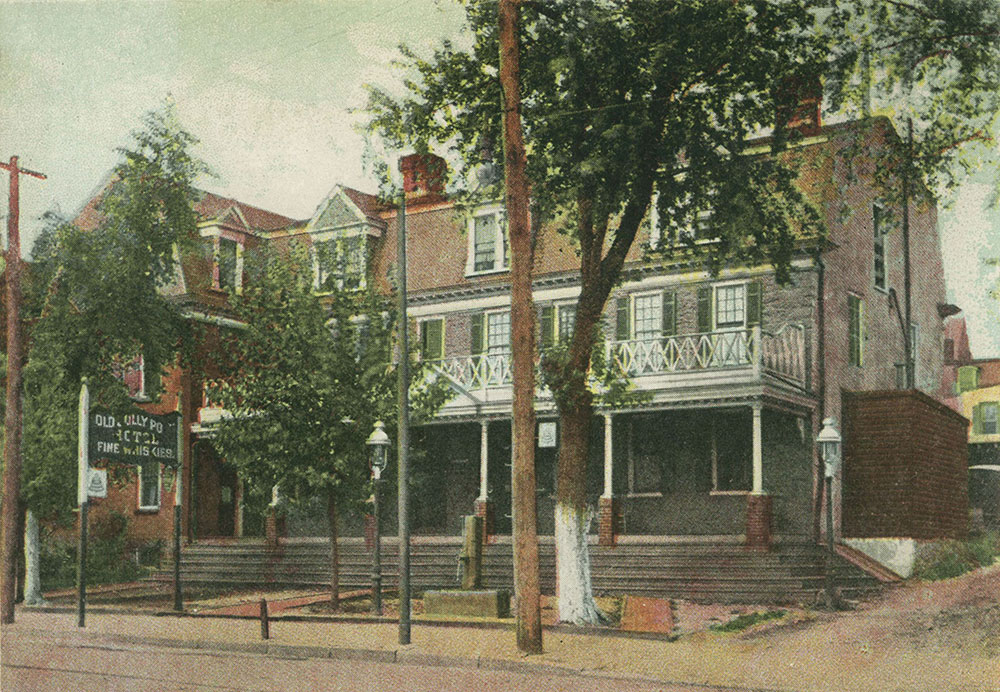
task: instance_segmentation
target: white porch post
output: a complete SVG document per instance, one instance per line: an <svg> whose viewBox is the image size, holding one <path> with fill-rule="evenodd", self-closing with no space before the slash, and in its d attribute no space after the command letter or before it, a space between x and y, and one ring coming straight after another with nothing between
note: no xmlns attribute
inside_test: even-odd
<svg viewBox="0 0 1000 692"><path fill-rule="evenodd" d="M481 423L480 458L480 490L478 500L485 502L488 498L488 431L489 421L483 420Z"/></svg>
<svg viewBox="0 0 1000 692"><path fill-rule="evenodd" d="M762 408L761 404L757 403L752 405L752 414L753 418L752 425L752 470L753 474L752 485L752 492L756 495L763 494L762 442L762 419L761 421Z"/></svg>
<svg viewBox="0 0 1000 692"><path fill-rule="evenodd" d="M604 415L604 488L602 497L607 498L612 498L613 465L612 414L606 412Z"/></svg>

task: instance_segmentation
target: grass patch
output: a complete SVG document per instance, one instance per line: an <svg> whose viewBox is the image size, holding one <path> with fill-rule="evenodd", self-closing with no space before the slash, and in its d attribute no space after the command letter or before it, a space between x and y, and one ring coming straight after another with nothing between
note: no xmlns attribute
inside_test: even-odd
<svg viewBox="0 0 1000 692"><path fill-rule="evenodd" d="M951 540L941 541L925 549L918 555L914 568L913 576L926 581L934 581L956 577L979 568L992 565L1000 553L1000 532L987 532L964 540Z"/></svg>
<svg viewBox="0 0 1000 692"><path fill-rule="evenodd" d="M778 610L758 611L753 613L743 614L725 623L714 624L710 626L710 630L721 632L735 632L744 630L759 623L782 618L786 614L786 610Z"/></svg>

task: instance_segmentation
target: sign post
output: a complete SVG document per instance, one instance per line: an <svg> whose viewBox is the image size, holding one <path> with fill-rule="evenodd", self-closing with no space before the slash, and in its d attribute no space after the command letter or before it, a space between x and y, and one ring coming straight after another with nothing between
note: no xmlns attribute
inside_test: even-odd
<svg viewBox="0 0 1000 692"><path fill-rule="evenodd" d="M176 439L176 464L174 488L174 535L173 540L174 584L174 611L183 611L181 575L181 527L182 505L182 481L183 469L182 456L184 448L183 441L183 418L182 395L179 391L177 400L178 420Z"/></svg>
<svg viewBox="0 0 1000 692"><path fill-rule="evenodd" d="M179 414L154 415L133 407L123 412L111 412L100 409L91 412L87 382L83 379L79 403L78 439L78 500L80 520L77 574L78 592L78 627L85 627L87 538L89 497L106 495L106 481L101 484L103 474L90 469L90 461L103 459L111 462L137 466L150 463L161 464L175 468L174 537L175 581L175 608L180 610L182 606L179 568L182 473L181 455L183 447L183 428Z"/></svg>
<svg viewBox="0 0 1000 692"><path fill-rule="evenodd" d="M85 627L86 579L86 558L89 498L88 494L89 468L88 422L89 416L89 391L85 377L82 382L79 400L78 437L78 501L80 525L79 533L77 575L78 595L77 611L78 615L78 627Z"/></svg>

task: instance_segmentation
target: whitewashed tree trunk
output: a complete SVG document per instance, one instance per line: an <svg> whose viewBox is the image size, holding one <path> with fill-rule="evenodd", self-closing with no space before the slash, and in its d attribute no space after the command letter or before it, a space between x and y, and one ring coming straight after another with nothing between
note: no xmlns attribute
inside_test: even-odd
<svg viewBox="0 0 1000 692"><path fill-rule="evenodd" d="M45 602L42 596L40 574L40 547L39 526L38 519L30 509L26 512L24 545L25 561L24 605L43 605Z"/></svg>
<svg viewBox="0 0 1000 692"><path fill-rule="evenodd" d="M558 590L557 589L559 621L578 625L597 624L607 621L607 617L597 606L592 594L589 554L587 539L592 513L561 503L555 507L555 536Z"/></svg>

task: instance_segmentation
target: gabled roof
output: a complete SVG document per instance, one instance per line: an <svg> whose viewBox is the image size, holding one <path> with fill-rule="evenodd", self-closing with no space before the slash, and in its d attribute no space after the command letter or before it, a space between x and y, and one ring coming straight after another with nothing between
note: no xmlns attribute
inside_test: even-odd
<svg viewBox="0 0 1000 692"><path fill-rule="evenodd" d="M205 191L198 191L201 196L195 203L195 210L202 220L216 219L223 222L228 221L236 225L245 227L250 231L262 231L267 232L286 228L298 224L298 220L226 197ZM240 217L237 221L234 217L234 213Z"/></svg>

